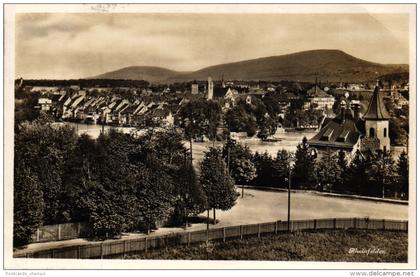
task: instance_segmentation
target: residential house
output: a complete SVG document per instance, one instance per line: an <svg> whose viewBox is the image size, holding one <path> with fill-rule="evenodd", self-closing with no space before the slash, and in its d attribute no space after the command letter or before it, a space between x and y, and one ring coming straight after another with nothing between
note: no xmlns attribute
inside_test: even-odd
<svg viewBox="0 0 420 277"><path fill-rule="evenodd" d="M327 93L318 86L318 84L315 84L315 86L311 88L311 89L307 91L307 96L310 104L306 104L319 110L327 110L332 109L335 102L335 98L331 95Z"/></svg>

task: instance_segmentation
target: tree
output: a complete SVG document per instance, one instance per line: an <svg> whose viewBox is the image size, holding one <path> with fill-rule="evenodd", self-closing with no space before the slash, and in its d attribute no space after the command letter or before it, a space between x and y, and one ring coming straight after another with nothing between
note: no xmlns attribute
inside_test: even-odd
<svg viewBox="0 0 420 277"><path fill-rule="evenodd" d="M244 186L251 181L256 177L256 170L251 160L247 159L236 159L232 161L232 168L236 168L232 172L232 176L238 184L242 186L242 192L241 196L243 199L244 195Z"/></svg>
<svg viewBox="0 0 420 277"><path fill-rule="evenodd" d="M256 152L252 160L256 169L256 173L257 177L251 182L255 186L272 186L273 184L273 161L270 155L266 152L262 154Z"/></svg>
<svg viewBox="0 0 420 277"><path fill-rule="evenodd" d="M276 185L277 186L282 187L284 188L288 186L288 182L290 167L290 159L292 155L286 150L283 149L278 151L277 155L273 162L272 166L273 170L273 181Z"/></svg>
<svg viewBox="0 0 420 277"><path fill-rule="evenodd" d="M222 117L222 111L221 107L219 103L215 101L208 101L207 106L206 114L209 121L208 128L206 134L209 139L213 141L213 147L216 140L218 129L221 125Z"/></svg>
<svg viewBox="0 0 420 277"><path fill-rule="evenodd" d="M395 169L394 161L390 153L386 151L379 150L369 156L368 171L370 184L369 185L369 194L375 196L386 197L384 196L389 195L397 190L395 184L397 184L396 180Z"/></svg>
<svg viewBox="0 0 420 277"><path fill-rule="evenodd" d="M214 213L214 224L216 221L216 209L228 210L234 206L238 196L235 190L234 181L227 171L226 165L223 160L221 150L217 148L212 147L204 154L204 158L201 164L201 173L200 180L207 199L207 208L210 209L212 208Z"/></svg>
<svg viewBox="0 0 420 277"><path fill-rule="evenodd" d="M43 196L39 181L36 175L24 164L16 164L14 170L14 190L13 223L13 246L20 246L29 243L33 234L35 233L36 229L42 225L44 206Z"/></svg>
<svg viewBox="0 0 420 277"><path fill-rule="evenodd" d="M112 238L120 235L123 230L123 226L125 219L115 208L117 202L116 195L103 189L100 185L95 182L88 182L87 184L89 188L87 193L82 196L79 204L83 209L87 211L88 217L88 222L90 226L90 235L99 238Z"/></svg>
<svg viewBox="0 0 420 277"><path fill-rule="evenodd" d="M174 190L174 184L169 176L165 172L157 171L152 168L147 168L142 171L142 173L137 175L138 182L136 186L135 196L136 195L139 206L138 226L140 230L145 230L149 233L152 229L156 229L156 223L167 219L173 210L174 197L172 193Z"/></svg>
<svg viewBox="0 0 420 277"><path fill-rule="evenodd" d="M252 108L249 105L242 101L240 101L236 106L226 112L225 116L225 120L228 127L231 132L247 132L248 137L251 137L255 135L257 131L257 121L255 116L252 112Z"/></svg>
<svg viewBox="0 0 420 277"><path fill-rule="evenodd" d="M330 192L337 187L340 183L341 176L342 172L342 168L340 166L338 162L338 158L336 154L329 150L328 150L321 158L316 164L316 168L317 178L320 185L320 189L323 191L325 190Z"/></svg>
<svg viewBox="0 0 420 277"><path fill-rule="evenodd" d="M368 181L367 166L368 166L367 161L363 157L359 151L357 151L354 156L349 166L347 171L344 173L344 177L342 191L346 193L365 195L367 194L369 185Z"/></svg>
<svg viewBox="0 0 420 277"><path fill-rule="evenodd" d="M206 198L203 188L197 177L197 175L194 168L186 158L183 164L177 171L175 190L174 194L176 199L175 201L175 223L182 221L187 228L188 224L188 217L191 215L196 215L204 211L207 205ZM181 218L176 218L177 214Z"/></svg>
<svg viewBox="0 0 420 277"><path fill-rule="evenodd" d="M295 162L293 170L293 181L294 187L299 188L310 188L314 184L315 176L315 171L314 173L315 165L315 161L316 157L314 153L310 149L306 137L304 137L301 143L297 147L295 155Z"/></svg>
<svg viewBox="0 0 420 277"><path fill-rule="evenodd" d="M170 128L162 131L151 131L148 135L147 141L149 150L154 151L159 158L163 160L167 164L172 165L176 163L180 163L184 160L183 154L186 150L182 141L182 133L178 131L174 128Z"/></svg>
<svg viewBox="0 0 420 277"><path fill-rule="evenodd" d="M43 195L45 209L43 215L44 215L43 224L54 224L67 222L71 220L69 217L65 197L62 178L66 167L66 161L76 145L77 136L73 128L66 126L53 126L47 117L41 116L31 123L27 122L20 124L15 136L15 165L22 163L36 176L39 181Z"/></svg>
<svg viewBox="0 0 420 277"><path fill-rule="evenodd" d="M261 140L265 140L270 136L275 134L277 127L277 122L274 120L266 113L264 117L259 121L259 126L260 130L257 135Z"/></svg>
<svg viewBox="0 0 420 277"><path fill-rule="evenodd" d="M344 182L345 175L348 169L348 162L346 157L346 153L342 150L339 150L338 153L338 158L337 156L338 161L337 162L341 170L341 173L336 183L335 190L340 191L345 191Z"/></svg>
<svg viewBox="0 0 420 277"><path fill-rule="evenodd" d="M195 139L201 139L205 135L209 133L209 118L207 106L207 102L201 99L202 100L196 100L190 101L182 105L179 111L180 127L183 128L185 136L189 140L190 144L190 149L191 161L192 163L192 141Z"/></svg>
<svg viewBox="0 0 420 277"><path fill-rule="evenodd" d="M22 101L15 101L15 128L16 128L22 123L26 121L32 121L36 119L40 114L40 110L35 108L38 104L39 95L37 93L29 92L30 93L25 93Z"/></svg>
<svg viewBox="0 0 420 277"><path fill-rule="evenodd" d="M408 200L409 196L409 166L407 153L404 150L400 155L397 164L397 172L399 173L398 177L399 189L400 196L404 199Z"/></svg>
<svg viewBox="0 0 420 277"><path fill-rule="evenodd" d="M242 186L242 199L244 195L244 186L253 180L256 176L256 169L252 161L252 154L248 146L243 146L235 141L236 140L229 139L223 148L222 154L226 163L227 163L229 173L234 179L236 184Z"/></svg>

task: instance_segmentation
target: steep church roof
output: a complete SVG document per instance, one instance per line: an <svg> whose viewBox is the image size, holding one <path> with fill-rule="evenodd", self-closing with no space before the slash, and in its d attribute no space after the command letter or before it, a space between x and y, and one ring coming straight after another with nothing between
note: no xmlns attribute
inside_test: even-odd
<svg viewBox="0 0 420 277"><path fill-rule="evenodd" d="M367 111L363 117L366 120L386 120L390 118L390 117L386 109L381 96L380 95L380 91L379 86L376 86L373 93L372 97L368 106Z"/></svg>
<svg viewBox="0 0 420 277"><path fill-rule="evenodd" d="M348 149L352 149L357 142L361 134L361 133L358 127L358 121L360 120L355 120L350 109L345 109L342 113L338 115L323 126L319 132L312 138L307 142L313 147L326 147Z"/></svg>

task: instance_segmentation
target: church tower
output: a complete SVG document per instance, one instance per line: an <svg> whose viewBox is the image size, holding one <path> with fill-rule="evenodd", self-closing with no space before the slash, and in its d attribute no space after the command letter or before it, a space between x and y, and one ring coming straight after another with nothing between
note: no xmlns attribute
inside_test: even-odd
<svg viewBox="0 0 420 277"><path fill-rule="evenodd" d="M208 89L207 100L212 100L213 98L213 82L211 77L208 77Z"/></svg>
<svg viewBox="0 0 420 277"><path fill-rule="evenodd" d="M375 146L373 150L377 150L390 151L389 125L389 121L390 117L386 109L381 96L380 95L380 89L378 83L375 88L366 113L363 117L365 121L365 126L366 138L369 140L376 140Z"/></svg>

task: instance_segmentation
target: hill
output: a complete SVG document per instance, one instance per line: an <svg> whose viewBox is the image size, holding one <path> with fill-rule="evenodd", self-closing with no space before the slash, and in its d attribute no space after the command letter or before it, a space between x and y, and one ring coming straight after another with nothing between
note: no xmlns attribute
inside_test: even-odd
<svg viewBox="0 0 420 277"><path fill-rule="evenodd" d="M278 81L282 80L299 81L314 81L316 75L323 81L341 82L351 82L372 80L382 75L404 72L408 72L408 65L388 65L371 62L359 59L339 50L312 50L284 55L261 58L237 62L222 64L208 67L192 72L179 72L157 67L129 67L97 76L94 78L127 79L133 79L137 80L141 78L151 82L162 82L169 83L196 80L205 80L210 76L214 79L220 79L223 73L225 80L267 80Z"/></svg>
<svg viewBox="0 0 420 277"><path fill-rule="evenodd" d="M177 75L182 74L182 72L173 71L165 68L148 66L131 66L127 67L113 71L102 74L97 76L91 77L88 79L118 79L122 80L126 79L131 80L145 80L151 82L161 82L170 78Z"/></svg>

